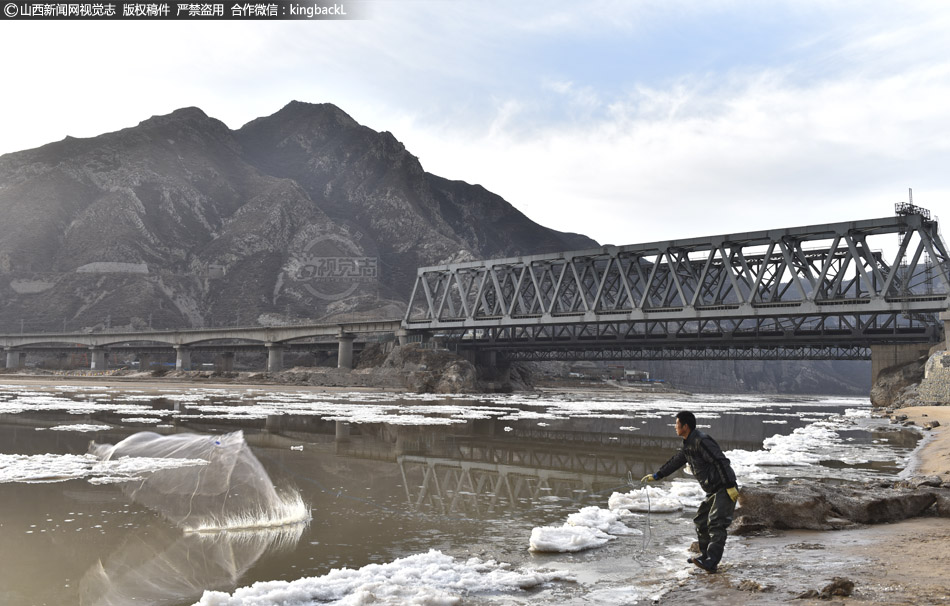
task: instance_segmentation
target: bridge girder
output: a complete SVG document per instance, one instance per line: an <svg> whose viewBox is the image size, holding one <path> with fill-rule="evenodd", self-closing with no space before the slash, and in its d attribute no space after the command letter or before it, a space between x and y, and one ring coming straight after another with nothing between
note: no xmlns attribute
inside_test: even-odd
<svg viewBox="0 0 950 606"><path fill-rule="evenodd" d="M583 341L613 340L618 347L635 348L638 343L659 339L775 341L808 348L816 338L846 348L884 342L937 340L940 331L936 313L947 310L950 293L950 259L935 222L918 213L878 219L625 246L419 268L403 325L408 328L459 336L471 346L529 348L547 341L565 341L565 347L577 346ZM896 244L896 251L890 256L874 248Z"/></svg>

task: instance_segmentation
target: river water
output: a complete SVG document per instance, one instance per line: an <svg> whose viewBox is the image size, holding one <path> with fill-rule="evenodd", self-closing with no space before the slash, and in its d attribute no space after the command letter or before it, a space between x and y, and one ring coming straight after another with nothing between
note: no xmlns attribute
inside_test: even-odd
<svg viewBox="0 0 950 606"><path fill-rule="evenodd" d="M683 474L653 491L647 509L621 513L628 534L612 533L604 546L576 551L537 552L528 548L535 529L560 527L581 510L609 513L609 503L626 494L642 502L646 494L626 481L656 470L679 447L672 420L680 409L694 410L701 428L716 438L735 466L741 483L778 482L802 476L849 482L896 475L905 465L917 439L871 418L867 399L831 397L718 396L643 396L621 392L556 393L455 397L294 389L163 387L140 389L129 387L0 385L0 603L7 605L212 605L305 604L525 604L529 602L609 605L649 603L689 571L684 559L693 535L691 519L696 502L695 481ZM218 436L239 430L279 491L297 491L309 510L310 521L266 530L195 533L129 496L128 487L152 473L155 460L119 460L106 467L87 454L89 443L114 444L142 430L170 436L191 433ZM281 585L252 585L260 581L288 581Z"/></svg>

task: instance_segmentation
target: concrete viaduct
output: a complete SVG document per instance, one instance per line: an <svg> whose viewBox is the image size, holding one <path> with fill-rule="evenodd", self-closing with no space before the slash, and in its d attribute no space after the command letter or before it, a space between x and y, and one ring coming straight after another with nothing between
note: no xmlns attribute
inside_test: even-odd
<svg viewBox="0 0 950 606"><path fill-rule="evenodd" d="M294 342L315 343L336 341L339 367L352 368L354 340L359 336L376 335L394 335L405 342L407 332L402 330L401 321L397 319L321 324L308 324L274 327L238 327L198 329L141 331L112 331L96 333L53 333L10 335L0 335L0 343L6 353L6 368L22 367L27 351L47 351L63 348L74 350L77 345L88 348L91 370L104 370L106 366L106 352L111 346L136 351L159 351L173 348L176 353L176 370L191 370L191 351L201 348L224 351L224 370L233 370L233 352L237 350L264 347L268 353L267 371L274 372L281 370L283 363L283 352Z"/></svg>

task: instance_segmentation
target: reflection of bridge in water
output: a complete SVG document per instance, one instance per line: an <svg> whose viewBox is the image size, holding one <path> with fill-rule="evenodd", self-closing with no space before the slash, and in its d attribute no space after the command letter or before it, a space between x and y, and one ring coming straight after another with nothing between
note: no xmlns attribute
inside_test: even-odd
<svg viewBox="0 0 950 606"><path fill-rule="evenodd" d="M537 428L513 430L511 440L467 438L452 440L444 456L401 454L396 456L408 499L415 509L431 508L441 513L473 510L480 513L503 507L535 506L547 497L578 501L587 496L613 490L627 491L626 478L629 471L637 478L654 470L683 444L677 436L637 435ZM723 449L761 447L761 441L722 442Z"/></svg>
<svg viewBox="0 0 950 606"><path fill-rule="evenodd" d="M657 469L683 444L672 429L672 414L644 414L631 411L628 416L535 420L478 419L447 426L404 426L381 423L352 423L309 416L270 415L266 420L214 420L214 427L224 424L266 431L247 433L247 443L285 450L289 445L306 444L299 473L310 476L317 470L356 469L361 461L372 465L364 469L363 485L388 486L405 495L406 502L413 510L444 514L454 513L478 516L499 511L533 508L558 498L577 505L592 498L603 503L612 491L627 492L627 472L638 478ZM737 413L699 417L704 430L712 422L710 430L724 451L762 449L763 440L777 433L775 425L762 422L761 415ZM783 433L800 424L809 403L778 404L771 414L787 417L792 424ZM206 432L208 419L181 417L175 422Z"/></svg>

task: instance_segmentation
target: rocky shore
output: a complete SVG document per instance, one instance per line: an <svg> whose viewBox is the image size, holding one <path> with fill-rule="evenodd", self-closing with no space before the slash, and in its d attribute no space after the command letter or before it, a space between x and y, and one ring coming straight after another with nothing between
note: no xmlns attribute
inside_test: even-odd
<svg viewBox="0 0 950 606"><path fill-rule="evenodd" d="M413 344L398 346L392 343L370 344L358 355L354 369L339 368L328 366L297 366L277 372L247 371L224 371L211 369L183 371L164 367L148 370L122 368L99 371L84 369L71 370L17 369L0 369L0 377L66 377L79 380L149 381L231 385L278 385L282 387L305 387L363 389L425 393L503 393L528 390L544 391L554 389L567 390L588 389L621 391L632 393L685 393L664 383L648 383L632 385L614 381L592 380L582 381L541 376L531 364L513 364L503 367L489 367L476 365L467 358L446 349Z"/></svg>

